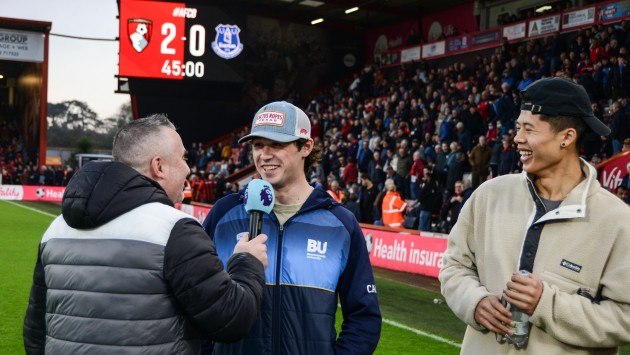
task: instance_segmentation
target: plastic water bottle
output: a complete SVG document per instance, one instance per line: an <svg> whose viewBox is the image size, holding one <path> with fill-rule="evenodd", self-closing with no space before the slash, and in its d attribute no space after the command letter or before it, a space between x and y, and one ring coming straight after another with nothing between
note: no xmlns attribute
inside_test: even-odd
<svg viewBox="0 0 630 355"><path fill-rule="evenodd" d="M523 348L527 344L529 335L530 325L529 319L530 317L528 314L516 307L509 305L508 308L512 314L511 318L515 323L512 329L514 333L512 336L506 335L505 337L508 343L514 345L518 348ZM528 277L528 272L524 270L520 270L519 273L521 276Z"/></svg>

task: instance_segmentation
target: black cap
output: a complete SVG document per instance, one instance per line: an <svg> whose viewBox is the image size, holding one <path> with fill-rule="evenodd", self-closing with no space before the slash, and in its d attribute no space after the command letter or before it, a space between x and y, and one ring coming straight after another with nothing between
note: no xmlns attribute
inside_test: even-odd
<svg viewBox="0 0 630 355"><path fill-rule="evenodd" d="M521 91L521 95L526 93L529 101L521 105L521 110L530 111L535 114L544 114L550 116L568 116L581 118L588 126L592 130L600 136L606 136L610 134L610 128L594 116L591 106L591 101L585 89L580 85L561 77L555 77L540 79L534 82Z"/></svg>

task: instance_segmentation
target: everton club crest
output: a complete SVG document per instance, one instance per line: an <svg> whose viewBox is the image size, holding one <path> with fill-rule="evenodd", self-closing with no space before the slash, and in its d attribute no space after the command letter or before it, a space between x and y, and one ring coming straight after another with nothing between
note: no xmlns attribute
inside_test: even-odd
<svg viewBox="0 0 630 355"><path fill-rule="evenodd" d="M128 19L128 24L127 28L128 32L128 36L131 42L133 48L139 53L143 51L148 45L150 41L152 32L152 21L144 19L138 18Z"/></svg>
<svg viewBox="0 0 630 355"><path fill-rule="evenodd" d="M239 27L235 25L226 25L220 24L215 28L216 32L215 41L211 43L212 48L219 57L226 59L231 59L239 55L243 49L243 45L240 41L239 35L240 31Z"/></svg>

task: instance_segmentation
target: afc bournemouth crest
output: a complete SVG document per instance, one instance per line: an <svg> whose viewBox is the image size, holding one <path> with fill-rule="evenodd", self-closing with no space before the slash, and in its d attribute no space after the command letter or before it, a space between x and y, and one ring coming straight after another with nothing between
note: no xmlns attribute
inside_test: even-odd
<svg viewBox="0 0 630 355"><path fill-rule="evenodd" d="M144 19L138 18L129 19L127 28L128 32L128 36L131 42L133 48L139 53L143 51L148 45L150 41L152 32L152 21Z"/></svg>
<svg viewBox="0 0 630 355"><path fill-rule="evenodd" d="M230 59L239 55L243 49L243 45L240 41L239 34L241 30L237 25L226 25L220 24L215 28L216 32L215 41L211 45L215 53L220 57L226 59Z"/></svg>

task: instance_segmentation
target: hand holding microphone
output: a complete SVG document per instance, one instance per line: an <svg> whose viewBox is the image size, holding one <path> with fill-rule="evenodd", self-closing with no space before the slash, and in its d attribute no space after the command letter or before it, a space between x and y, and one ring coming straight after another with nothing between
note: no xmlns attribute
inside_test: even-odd
<svg viewBox="0 0 630 355"><path fill-rule="evenodd" d="M251 254L259 260L263 265L266 268L268 264L267 248L266 243L267 239L267 235L263 234L259 234L257 237L251 240L244 236L238 240L234 250L234 254L243 252Z"/></svg>
<svg viewBox="0 0 630 355"><path fill-rule="evenodd" d="M268 263L267 256L267 248L265 243L267 239L267 235L261 234L262 226L262 213L271 213L275 200L273 189L269 183L263 180L258 179L250 181L245 191L244 208L250 216L249 231L249 238L243 236L238 242L233 253L243 252L247 252L253 255L261 261L266 268Z"/></svg>

